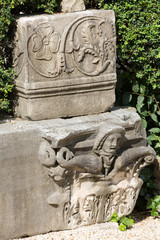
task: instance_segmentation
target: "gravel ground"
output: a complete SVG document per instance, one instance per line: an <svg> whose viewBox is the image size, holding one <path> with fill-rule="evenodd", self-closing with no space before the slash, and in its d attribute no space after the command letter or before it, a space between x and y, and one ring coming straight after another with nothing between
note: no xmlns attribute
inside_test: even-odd
<svg viewBox="0 0 160 240"><path fill-rule="evenodd" d="M150 216L144 216L143 214L135 215L134 214L133 218L135 222L134 226L130 229L124 232L120 231L118 227L117 223L109 222L107 223L97 224L90 226L81 227L77 229L56 232L52 232L47 234L39 235L31 237L21 239L21 238L18 240L160 240L160 218L154 218Z"/></svg>

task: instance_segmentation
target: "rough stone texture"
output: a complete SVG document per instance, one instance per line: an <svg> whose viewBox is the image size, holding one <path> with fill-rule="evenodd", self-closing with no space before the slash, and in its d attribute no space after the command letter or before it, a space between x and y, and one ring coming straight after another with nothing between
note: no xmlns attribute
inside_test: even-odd
<svg viewBox="0 0 160 240"><path fill-rule="evenodd" d="M84 11L85 9L84 1L82 0L62 0L61 4L62 10L62 12L67 13L71 12Z"/></svg>
<svg viewBox="0 0 160 240"><path fill-rule="evenodd" d="M62 119L48 120L36 122L22 121L0 124L0 183L0 224L1 228L0 235L0 239L8 239L28 235L33 235L48 232L52 230L61 230L95 223L108 221L115 210L120 216L128 214L133 210L137 198L143 181L138 177L141 169L154 161L155 154L152 148L147 145L145 132L142 126L140 118L135 112L124 109L115 109L110 113L105 113L97 115L81 117L66 120Z"/></svg>
<svg viewBox="0 0 160 240"><path fill-rule="evenodd" d="M51 15L42 15L26 17L20 17L17 21L17 30L15 40L16 46L14 50L14 66L18 76L16 81L17 97L17 103L15 109L17 115L27 119L37 120L73 116L85 115L105 112L113 106L115 99L116 69L116 44L115 21L114 12L110 10L95 10L65 14Z"/></svg>

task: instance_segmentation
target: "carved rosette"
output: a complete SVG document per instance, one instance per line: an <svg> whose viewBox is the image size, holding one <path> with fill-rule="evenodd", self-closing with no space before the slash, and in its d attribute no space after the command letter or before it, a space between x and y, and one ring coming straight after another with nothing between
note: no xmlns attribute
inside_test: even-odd
<svg viewBox="0 0 160 240"><path fill-rule="evenodd" d="M27 46L28 58L30 64L35 71L41 75L45 77L54 78L58 76L64 72L67 74L71 74L76 69L84 75L91 76L96 76L104 72L109 68L109 72L114 72L115 68L115 29L112 21L105 20L102 18L94 16L85 17L79 18L74 21L62 32L55 30L54 22L45 22L41 23L34 28L28 40Z"/></svg>
<svg viewBox="0 0 160 240"><path fill-rule="evenodd" d="M34 29L33 28L33 33L30 37L28 41L28 56L30 64L31 64L35 71L36 71L41 75L47 77L55 77L59 75L60 73L60 69L58 59L58 53L61 39L60 35L49 22L44 22L40 24Z"/></svg>

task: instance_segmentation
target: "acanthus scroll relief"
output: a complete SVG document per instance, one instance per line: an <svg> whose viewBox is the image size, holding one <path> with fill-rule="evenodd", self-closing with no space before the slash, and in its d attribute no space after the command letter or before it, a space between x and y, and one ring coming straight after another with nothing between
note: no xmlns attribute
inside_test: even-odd
<svg viewBox="0 0 160 240"><path fill-rule="evenodd" d="M90 76L94 76L98 75L106 70L110 65L113 69L115 63L113 62L115 58L115 30L112 22L103 20L103 19L95 17L86 17L78 21L72 26L71 30L68 35L69 41L65 44L69 46L70 43L70 50L66 52L71 52L73 57L74 63L78 70L84 74Z"/></svg>
<svg viewBox="0 0 160 240"><path fill-rule="evenodd" d="M109 72L114 72L115 68L115 30L113 22L99 17L90 16L86 17L82 17L75 20L61 32L58 29L52 22L43 22L38 25L33 29L31 34L28 40L27 46L28 58L29 62L35 71L41 75L45 77L55 78L56 77L63 73L69 74L75 71L76 69L83 74L89 76L96 76L102 73L108 69Z"/></svg>
<svg viewBox="0 0 160 240"><path fill-rule="evenodd" d="M71 147L71 151L68 147L52 148L50 143L45 139L44 139L40 148L39 159L44 166L48 173L48 176L52 178L55 183L61 190L50 195L47 200L50 205L64 208L63 209L63 216L64 224L68 227L75 227L83 225L109 221L113 213L116 212L120 216L127 215L131 213L136 203L137 198L143 182L139 177L139 174L142 168L152 163L155 158L155 151L149 146L129 147L125 147L126 137L126 131L123 127L111 124L102 124L93 139L93 145L91 150L88 150L87 145L87 140L84 141L84 145L87 150L82 153L78 153L74 148L75 145Z"/></svg>

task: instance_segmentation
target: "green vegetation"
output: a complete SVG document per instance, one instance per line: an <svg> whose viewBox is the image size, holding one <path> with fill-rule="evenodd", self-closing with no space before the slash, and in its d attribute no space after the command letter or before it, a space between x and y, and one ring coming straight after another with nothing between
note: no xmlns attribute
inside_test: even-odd
<svg viewBox="0 0 160 240"><path fill-rule="evenodd" d="M160 153L160 77L160 44L159 46L160 38L160 0L130 0L126 1L116 0L95 0L89 1L85 1L87 8L112 9L115 11L117 35L117 69L118 79L116 92L117 98L116 105L121 106L132 106L136 108L142 120L143 125L146 129L149 142L156 151L158 156Z"/></svg>
<svg viewBox="0 0 160 240"><path fill-rule="evenodd" d="M151 216L153 216L158 217L160 212L160 195L158 195L158 187L155 181L153 173L154 167L153 165L152 165L145 168L141 171L140 176L144 182L138 198L136 205L136 209L139 211L145 211L151 209L150 214L151 212Z"/></svg>
<svg viewBox="0 0 160 240"><path fill-rule="evenodd" d="M125 231L131 227L134 223L134 220L130 217L132 216L125 217L127 216L119 217L116 212L114 212L111 218L111 222L117 222L120 230L123 231Z"/></svg>
<svg viewBox="0 0 160 240"><path fill-rule="evenodd" d="M9 113L11 110L10 106L10 102L9 97L12 92L14 86L13 82L15 74L14 73L12 69L10 68L6 69L2 66L0 66L0 109L2 109Z"/></svg>
<svg viewBox="0 0 160 240"><path fill-rule="evenodd" d="M116 104L119 105L132 106L136 108L142 119L143 126L147 129L149 143L154 147L158 155L160 155L160 132L160 55L160 44L159 46L160 38L160 0L131 0L127 1L115 0L101 0L99 3L99 7L106 9L111 9L115 10L117 34L117 67L118 73L117 96L117 100Z"/></svg>
<svg viewBox="0 0 160 240"><path fill-rule="evenodd" d="M155 196L155 197L150 199L147 204L147 209L151 209L151 216L158 217L160 212L160 195L159 195Z"/></svg>

